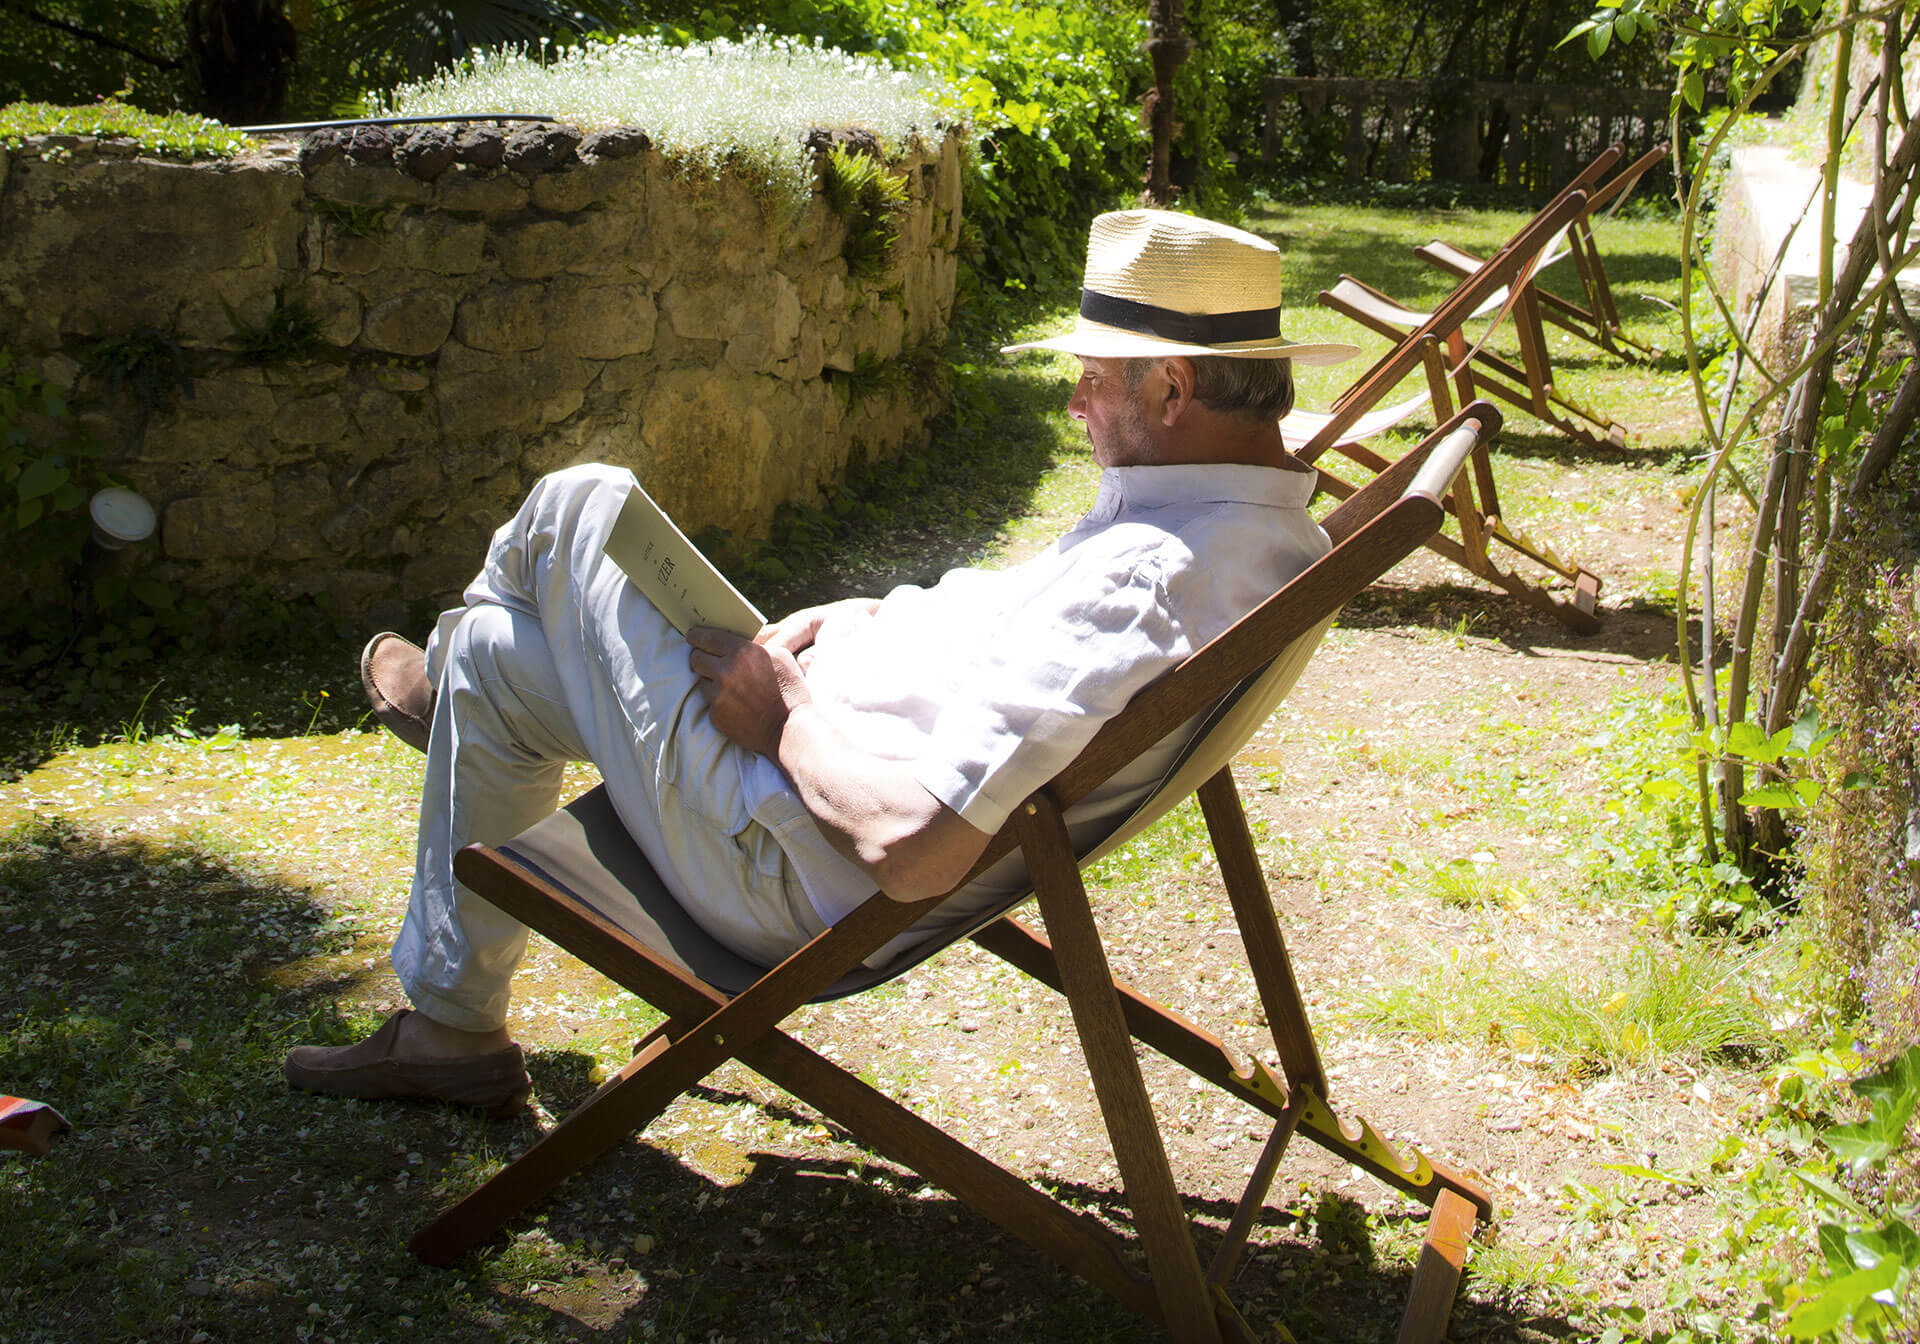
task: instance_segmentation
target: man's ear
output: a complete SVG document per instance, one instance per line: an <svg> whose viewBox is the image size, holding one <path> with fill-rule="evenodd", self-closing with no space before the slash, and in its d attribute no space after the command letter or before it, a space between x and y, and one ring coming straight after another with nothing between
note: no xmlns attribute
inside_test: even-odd
<svg viewBox="0 0 1920 1344"><path fill-rule="evenodd" d="M1195 380L1193 361L1185 356L1168 356L1162 362L1162 371L1167 381L1167 394L1159 410L1161 423L1168 427L1172 427L1192 405Z"/></svg>

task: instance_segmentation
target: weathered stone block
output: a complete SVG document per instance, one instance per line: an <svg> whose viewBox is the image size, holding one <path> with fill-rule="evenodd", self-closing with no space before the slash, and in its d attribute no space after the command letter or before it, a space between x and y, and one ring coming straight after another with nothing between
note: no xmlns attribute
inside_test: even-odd
<svg viewBox="0 0 1920 1344"><path fill-rule="evenodd" d="M271 487L253 476L226 475L213 484L207 493L173 500L162 510L162 552L173 560L217 560L267 556L272 546L277 528Z"/></svg>
<svg viewBox="0 0 1920 1344"><path fill-rule="evenodd" d="M377 206L397 202L416 205L432 200L435 186L409 177L390 166L353 162L345 157L323 164L305 177L307 193L340 204L358 206Z"/></svg>
<svg viewBox="0 0 1920 1344"><path fill-rule="evenodd" d="M457 166L436 183L438 207L443 211L489 215L511 214L523 210L528 206L529 194L527 186L505 174Z"/></svg>
<svg viewBox="0 0 1920 1344"><path fill-rule="evenodd" d="M206 275L203 286L184 296L174 324L180 345L191 348L227 348L248 329L260 329L268 323L278 302L280 273L252 268L235 268Z"/></svg>
<svg viewBox="0 0 1920 1344"><path fill-rule="evenodd" d="M343 348L353 344L359 337L365 308L358 294L345 284L323 277L315 276L302 286L298 295L316 319L319 338L330 345Z"/></svg>
<svg viewBox="0 0 1920 1344"><path fill-rule="evenodd" d="M493 239L494 250L506 274L517 279L538 279L558 274L565 269L571 254L570 236L573 230L568 224L555 220L544 220L496 232Z"/></svg>
<svg viewBox="0 0 1920 1344"><path fill-rule="evenodd" d="M382 387L361 385L348 397L348 407L354 429L359 437L368 443L380 445L391 451L403 445L432 444L439 439L439 420L434 400L423 391L400 393Z"/></svg>
<svg viewBox="0 0 1920 1344"><path fill-rule="evenodd" d="M275 437L282 443L301 445L319 445L337 442L349 431L350 423L344 400L336 391L317 396L289 402L281 407L274 417L272 429Z"/></svg>
<svg viewBox="0 0 1920 1344"><path fill-rule="evenodd" d="M510 352L536 349L546 343L554 313L543 286L532 285L498 285L472 294L460 304L453 334L470 349L492 352Z"/></svg>
<svg viewBox="0 0 1920 1344"><path fill-rule="evenodd" d="M643 353L653 346L657 314L653 298L644 286L601 286L577 290L561 308L557 321L560 335L574 354L593 359L612 360Z"/></svg>
<svg viewBox="0 0 1920 1344"><path fill-rule="evenodd" d="M473 575L476 565L471 559L464 560L452 555L419 556L409 561L402 570L399 587L402 598L410 602L431 600L446 605L452 605Z"/></svg>
<svg viewBox="0 0 1920 1344"><path fill-rule="evenodd" d="M442 432L455 437L477 434L498 428L513 430L533 428L539 420L527 388L515 380L483 372L441 376L435 391Z"/></svg>
<svg viewBox="0 0 1920 1344"><path fill-rule="evenodd" d="M390 242L384 234L355 234L332 224L326 228L321 263L324 270L341 275L367 275L377 270L388 261L392 253Z"/></svg>
<svg viewBox="0 0 1920 1344"><path fill-rule="evenodd" d="M417 269L435 274L451 276L470 274L480 267L484 253L487 230L485 225L477 221L462 221L439 213L407 217L395 230L408 264Z"/></svg>
<svg viewBox="0 0 1920 1344"><path fill-rule="evenodd" d="M360 338L361 344L373 349L407 356L425 356L438 350L451 332L455 310L455 299L446 292L421 289L370 307L365 315Z"/></svg>
<svg viewBox="0 0 1920 1344"><path fill-rule="evenodd" d="M582 166L544 173L532 179L530 186L531 203L537 208L555 213L575 213L593 203L597 196L597 187L601 179Z"/></svg>

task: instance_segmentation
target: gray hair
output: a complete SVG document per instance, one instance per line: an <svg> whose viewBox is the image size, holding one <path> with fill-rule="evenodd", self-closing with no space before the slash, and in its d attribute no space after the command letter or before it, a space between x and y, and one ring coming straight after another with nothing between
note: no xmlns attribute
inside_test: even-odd
<svg viewBox="0 0 1920 1344"><path fill-rule="evenodd" d="M1258 422L1275 421L1287 414L1294 404L1294 386L1289 359L1261 359L1218 356L1190 356L1195 373L1194 398L1217 413ZM1147 358L1130 358L1123 363L1123 376L1128 387L1136 389L1156 360Z"/></svg>

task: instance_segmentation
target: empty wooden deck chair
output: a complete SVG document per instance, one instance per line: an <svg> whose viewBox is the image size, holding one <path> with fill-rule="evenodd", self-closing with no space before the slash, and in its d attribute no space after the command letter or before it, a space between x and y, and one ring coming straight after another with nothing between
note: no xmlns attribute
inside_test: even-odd
<svg viewBox="0 0 1920 1344"><path fill-rule="evenodd" d="M776 968L753 966L712 943L665 892L598 789L499 849L471 845L455 861L462 882L666 1013L619 1074L525 1153L418 1233L411 1246L425 1262L449 1264L572 1173L653 1120L677 1097L727 1060L738 1059L893 1161L910 1167L1183 1341L1254 1340L1226 1290L1289 1139L1302 1135L1433 1209L1401 1336L1411 1342L1442 1337L1473 1225L1493 1212L1485 1189L1412 1148L1396 1149L1366 1122L1338 1117L1228 764L1292 685L1340 607L1440 527L1443 497L1473 447L1498 429L1498 412L1482 402L1461 413L1325 519L1334 549L1226 633L1139 693L1062 773L1019 808L974 871L1021 848L1047 932L1045 938L1003 912L989 913L971 935L977 944L1066 995L1148 1268L1134 1266L1126 1239L1068 1208L777 1029L795 1008L867 989L939 949L920 947L876 971L862 963L944 899L901 904L879 893ZM1246 953L1281 1068L1276 1072L1112 977L1079 870L1197 791ZM1274 1127L1239 1206L1203 1266L1134 1052L1138 1040L1272 1119ZM1153 743L1197 720L1185 753L1134 816L1090 854L1074 853L1064 813ZM645 912L621 928L600 912L607 891L631 892Z"/></svg>
<svg viewBox="0 0 1920 1344"><path fill-rule="evenodd" d="M1469 402L1483 383L1471 371L1481 351L1469 338L1470 323L1480 322L1479 341L1528 291L1531 271L1585 207L1585 184L1603 174L1620 157L1617 147L1600 157L1459 284L1430 314L1401 311L1414 325L1383 331L1394 343L1324 414L1295 409L1281 424L1291 451L1319 469L1322 487L1344 499L1356 488L1324 464L1327 453L1337 454L1373 474L1385 469L1389 460L1365 444L1379 430L1430 403L1436 422L1446 418L1458 402ZM1447 506L1458 522L1458 538L1438 533L1427 541L1428 547L1519 599L1585 634L1597 630L1598 575L1523 532L1502 513L1487 444L1475 448L1470 471L1457 482ZM1562 596L1497 558L1489 546L1494 543L1546 569L1570 586ZM1424 392L1389 406L1385 400L1417 369L1423 374ZM1365 288L1349 276L1320 298L1331 306L1341 306L1329 297Z"/></svg>
<svg viewBox="0 0 1920 1344"><path fill-rule="evenodd" d="M1542 288L1538 289L1541 318L1619 357L1629 359L1652 357L1655 351L1624 333L1611 287L1592 229L1593 220L1614 211L1643 176L1669 156L1669 147L1661 144L1634 161L1590 193L1584 211L1572 221L1558 246L1542 261L1543 268L1571 255L1584 294L1585 305ZM1460 278L1471 276L1483 263L1481 259L1444 240L1435 240L1414 250L1422 259Z"/></svg>
<svg viewBox="0 0 1920 1344"><path fill-rule="evenodd" d="M1507 280L1484 289L1479 303L1467 311L1455 313L1455 329L1497 313L1496 322L1510 318L1520 350L1519 364L1486 348L1484 336L1452 370L1463 400L1484 392L1536 416L1572 438L1591 447L1624 447L1626 428L1567 396L1555 384L1543 326L1541 291L1532 281L1540 265L1552 260L1561 230L1553 231L1510 285ZM1389 339L1399 340L1421 329L1434 315L1404 305L1355 277L1343 275L1337 284L1320 295L1320 302ZM1602 154L1554 199L1558 203L1577 193L1583 204L1561 226L1568 229L1586 208L1587 193L1619 159L1622 151L1617 144ZM1485 266L1472 268L1463 286L1480 277Z"/></svg>

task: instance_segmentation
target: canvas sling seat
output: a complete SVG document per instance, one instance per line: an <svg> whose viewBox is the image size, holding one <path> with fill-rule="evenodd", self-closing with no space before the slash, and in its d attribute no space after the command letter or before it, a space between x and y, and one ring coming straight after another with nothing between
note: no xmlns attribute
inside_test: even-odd
<svg viewBox="0 0 1920 1344"><path fill-rule="evenodd" d="M1441 1339L1473 1226L1493 1214L1490 1196L1476 1181L1410 1148L1395 1148L1365 1121L1338 1116L1228 764L1291 688L1340 607L1438 529L1451 483L1473 451L1498 429L1499 412L1480 402L1458 414L1325 518L1334 549L1224 634L1140 692L1050 784L1032 795L990 844L975 873L1020 847L1047 931L1041 936L1001 908L972 927L973 942L1065 995L1114 1152L1146 1272L1123 1237L1066 1207L778 1029L800 1005L858 993L940 950L919 946L877 971L862 963L945 898L899 903L878 893L777 967L757 967L713 943L670 898L597 789L502 847L468 846L455 861L462 882L666 1014L616 1076L519 1157L420 1231L411 1246L429 1264L450 1264L573 1173L656 1118L676 1097L734 1058L817 1110L863 1144L917 1172L1184 1341L1254 1340L1226 1290L1290 1138L1301 1134L1432 1209L1403 1325L1403 1341ZM1113 977L1079 871L1191 794L1197 794L1281 1068L1275 1071ZM1272 1118L1273 1128L1244 1195L1204 1269L1134 1052L1137 1040ZM1126 824L1086 855L1073 852L1063 815L1144 748L1198 718L1183 755ZM644 912L618 925L604 913L607 892L629 892Z"/></svg>

